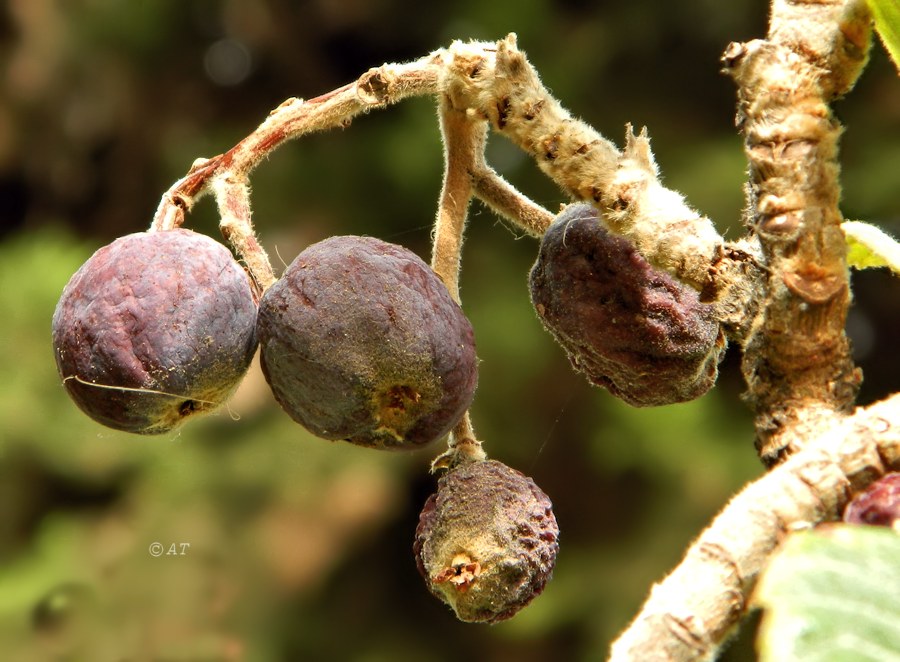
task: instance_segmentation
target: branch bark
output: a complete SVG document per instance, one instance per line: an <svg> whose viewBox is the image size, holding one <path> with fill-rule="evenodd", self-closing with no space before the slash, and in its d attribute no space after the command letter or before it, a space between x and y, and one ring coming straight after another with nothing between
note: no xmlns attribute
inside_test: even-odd
<svg viewBox="0 0 900 662"><path fill-rule="evenodd" d="M768 39L730 45L723 58L725 69L738 85L738 126L744 135L750 173L747 226L757 235L766 272L762 295L764 302L744 343L743 371L748 387L748 400L756 411L757 443L763 461L770 465L802 447L833 413L851 410L862 378L852 361L844 329L850 298L845 242L840 223L837 145L841 130L827 103L851 88L867 59L871 20L865 3L859 0L818 2L773 1Z"/></svg>
<svg viewBox="0 0 900 662"><path fill-rule="evenodd" d="M870 39L870 16L862 0L808 2L773 0L768 39L730 45L722 60L738 86L738 125L744 135L750 175L747 225L758 248L760 308L740 336L748 400L756 412L757 446L764 463L779 466L736 496L688 551L682 563L652 591L641 612L613 646L611 660L710 660L748 607L748 598L763 567L783 536L792 529L838 518L850 495L890 469L896 470L900 443L900 395L849 416L862 375L853 363L844 329L850 296L845 243L840 223L837 144L841 129L827 103L850 89L865 63Z"/></svg>
<svg viewBox="0 0 900 662"><path fill-rule="evenodd" d="M806 447L736 495L688 550L678 567L651 590L650 596L631 625L612 646L610 659L614 662L637 661L691 661L712 659L749 606L751 590L774 549L788 532L838 518L852 494L890 470L900 470L900 394L845 417L834 413L829 426L807 441Z"/></svg>

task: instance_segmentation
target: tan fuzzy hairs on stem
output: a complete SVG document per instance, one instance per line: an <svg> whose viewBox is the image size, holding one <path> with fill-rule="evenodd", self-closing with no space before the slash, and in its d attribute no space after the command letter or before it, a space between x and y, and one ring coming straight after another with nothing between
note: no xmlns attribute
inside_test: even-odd
<svg viewBox="0 0 900 662"><path fill-rule="evenodd" d="M722 62L738 88L738 117L749 165L747 236L725 243L710 220L693 210L681 195L662 186L646 131L626 130L622 150L569 113L549 93L511 35L496 42L456 42L408 64L386 64L329 93L308 100L288 99L232 150L198 163L163 195L151 229L161 231L181 225L198 198L212 191L221 210L222 230L262 290L275 278L251 223L249 173L286 140L350 124L355 117L417 95L437 99L445 151L445 174L435 223L432 267L458 302L461 252L468 208L475 197L530 236L541 237L555 216L512 187L485 162L484 148L489 128L514 142L572 198L594 204L608 229L628 238L648 261L701 292L731 341L743 349L743 370L756 420L758 452L771 471L736 495L688 550L682 563L654 588L639 614L612 647L612 660L711 660L747 611L753 586L777 544L790 530L837 517L850 496L887 470L900 468L900 395L854 411L860 375L850 358L844 325L850 295L840 222L837 144L841 129L827 104L851 88L867 59L871 22L864 0L813 2L773 0L768 38L728 46ZM448 451L435 460L435 469L484 456L467 413L451 433Z"/></svg>
<svg viewBox="0 0 900 662"><path fill-rule="evenodd" d="M482 162L487 133L487 124L469 117L464 111L454 108L450 96L444 93L439 102L440 124L443 138L445 163L443 183L432 238L432 268L443 281L455 301L460 304L459 279L463 238L470 204L474 190L472 176L476 163ZM482 460L487 457L475 435L468 410L449 435L448 450L433 461L431 471L452 466L463 460Z"/></svg>
<svg viewBox="0 0 900 662"><path fill-rule="evenodd" d="M681 195L661 185L645 131L636 137L628 126L625 149L621 151L587 124L572 117L544 86L511 35L489 50L478 44L454 45L449 65L458 84L454 91L455 104L489 120L493 128L532 156L544 172L573 197L597 205L610 229L629 238L651 263L672 273L699 290L706 287L709 280L709 269L722 249L722 240L710 221L689 208Z"/></svg>

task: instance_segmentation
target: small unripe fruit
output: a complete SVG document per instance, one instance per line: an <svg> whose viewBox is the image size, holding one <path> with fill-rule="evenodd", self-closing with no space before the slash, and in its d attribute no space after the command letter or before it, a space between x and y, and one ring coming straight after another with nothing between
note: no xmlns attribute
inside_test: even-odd
<svg viewBox="0 0 900 662"><path fill-rule="evenodd" d="M52 335L58 370L68 392L78 406L94 420L114 429L143 434L165 433L197 413L209 411L223 403L238 384L250 364L257 345L255 327L257 307L250 280L226 248L209 237L182 229L127 235L98 250L67 282L52 320Z"/></svg>
<svg viewBox="0 0 900 662"><path fill-rule="evenodd" d="M843 520L848 523L873 525L900 528L900 473L894 472L885 475L856 496L847 506L843 515Z"/></svg>
<svg viewBox="0 0 900 662"><path fill-rule="evenodd" d="M382 449L413 449L441 438L459 420L472 401L477 379L477 366L472 326L433 270L408 249L370 237L342 236L330 238L306 248L261 298L258 327L263 371L278 403L295 420L319 437Z"/></svg>
<svg viewBox="0 0 900 662"><path fill-rule="evenodd" d="M559 531L549 498L529 477L495 460L475 461L457 466L440 478L436 492L429 497L421 513L413 548L418 568L431 592L451 607L459 619L466 622L494 623L510 618L542 592L552 573L557 556Z"/></svg>
<svg viewBox="0 0 900 662"><path fill-rule="evenodd" d="M531 299L540 319L566 352L573 366L594 383L634 406L655 406L691 400L705 393L714 384L725 343L711 306L700 302L699 293L652 266L626 238L614 235L602 226L596 210L588 204L571 204L562 211L544 235L536 263L530 273Z"/></svg>

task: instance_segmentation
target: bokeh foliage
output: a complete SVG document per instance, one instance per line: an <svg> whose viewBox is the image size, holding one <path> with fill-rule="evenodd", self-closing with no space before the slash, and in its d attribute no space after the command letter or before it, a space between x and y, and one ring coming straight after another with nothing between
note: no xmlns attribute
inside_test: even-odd
<svg viewBox="0 0 900 662"><path fill-rule="evenodd" d="M288 95L315 96L385 61L415 58L457 38L499 38L512 30L552 90L567 106L618 142L625 122L648 126L667 184L685 192L730 238L739 235L745 160L733 128L734 90L716 69L726 43L763 34L766 8L760 3L557 2L465 1L432 5L395 0L195 0L17 0L0 9L0 311L0 659L260 660L597 660L643 599L647 588L677 561L683 548L739 485L760 473L734 351L728 353L718 388L696 402L651 410L630 409L575 375L530 308L525 280L537 248L476 204L464 253L461 297L476 331L482 373L472 417L490 455L532 475L555 502L562 547L555 577L539 600L510 622L487 628L461 624L427 593L415 569L410 548L418 511L434 484L426 469L437 449L406 455L384 454L312 438L280 412L255 367L228 410L162 438L136 437L101 429L75 409L57 380L49 343L49 319L64 283L91 251L120 234L146 228L160 195L195 160L227 149ZM426 257L441 174L441 150L434 106L429 100L414 100L354 122L347 130L312 136L277 152L254 176L254 218L277 269L310 242L338 233L364 233L406 245ZM897 232L900 87L889 61L878 51L855 92L836 109L849 128L843 142L846 214ZM857 276L851 329L867 379L862 400L871 400L897 389L898 359L893 345L900 323L898 281L878 272ZM515 148L495 138L487 155L501 172L546 207L557 208L563 197ZM205 200L187 222L216 237L214 206ZM184 555L151 556L153 544L191 543ZM732 661L752 656L746 640L725 653Z"/></svg>

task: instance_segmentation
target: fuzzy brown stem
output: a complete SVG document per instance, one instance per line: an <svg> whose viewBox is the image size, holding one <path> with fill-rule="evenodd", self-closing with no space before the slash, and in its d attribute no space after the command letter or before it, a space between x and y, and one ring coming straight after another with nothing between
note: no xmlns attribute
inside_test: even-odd
<svg viewBox="0 0 900 662"><path fill-rule="evenodd" d="M385 64L364 74L355 82L311 99L290 98L279 105L257 129L224 154L199 162L163 196L161 207L165 207L167 198L189 209L207 190L212 177L224 172L247 174L286 141L314 132L348 126L354 117L374 109L390 105L412 96L431 95L435 93L440 65L438 52L407 64ZM167 208L157 212L157 219L165 215Z"/></svg>
<svg viewBox="0 0 900 662"><path fill-rule="evenodd" d="M516 227L537 238L543 235L554 219L554 215L521 193L485 164L479 164L471 174L475 195L497 213L512 222Z"/></svg>
<svg viewBox="0 0 900 662"><path fill-rule="evenodd" d="M473 194L471 172L475 163L481 160L485 145L487 128L484 122L471 120L465 112L453 108L450 100L445 97L440 102L440 122L443 139L445 168L437 215L433 232L433 242L431 266L447 287L452 297L459 303L459 276L462 245L468 210Z"/></svg>
<svg viewBox="0 0 900 662"><path fill-rule="evenodd" d="M475 435L468 410L452 430L448 440L448 448L433 460L430 469L432 473L453 468L461 463L486 460L487 456L483 449L482 444Z"/></svg>
<svg viewBox="0 0 900 662"><path fill-rule="evenodd" d="M478 461L486 459L486 455L482 447L482 443L476 437L469 412L468 411L452 430L449 446L450 449L456 451L457 455L463 456L469 460L474 461Z"/></svg>
<svg viewBox="0 0 900 662"><path fill-rule="evenodd" d="M249 185L245 179L236 179L235 175L215 177L212 183L220 214L220 230L225 238L242 258L257 287L260 294L270 287L276 280L267 254L256 238L251 218L250 195Z"/></svg>
<svg viewBox="0 0 900 662"><path fill-rule="evenodd" d="M511 35L493 45L454 43L448 50L449 84L446 90L455 105L490 121L493 128L531 155L544 172L575 198L593 203L602 212L604 222L614 231L629 238L649 261L698 289L709 286L711 266L721 254L722 240L710 222L689 208L681 196L660 184L646 134L636 136L628 129L625 148L621 151L587 124L574 118L553 98L516 44L515 36Z"/></svg>
<svg viewBox="0 0 900 662"><path fill-rule="evenodd" d="M432 267L445 284L455 301L460 302L459 289L459 280L462 245L469 207L473 194L472 173L477 163L482 163L487 133L487 123L469 116L464 110L454 108L449 96L443 95L440 100L439 115L444 147L444 177L433 234ZM474 434L468 410L451 432L448 441L448 450L433 462L432 471L457 464L462 459L485 459L485 454Z"/></svg>
<svg viewBox="0 0 900 662"><path fill-rule="evenodd" d="M774 549L789 531L838 518L849 497L887 471L900 469L900 395L896 395L846 418L833 413L831 423L810 439L806 447L736 495L688 550L681 564L652 590L640 613L613 645L610 659L614 662L692 661L712 659L747 609L751 591Z"/></svg>
<svg viewBox="0 0 900 662"><path fill-rule="evenodd" d="M840 223L837 144L841 129L827 102L849 89L865 62L869 40L869 16L863 0L805 3L774 1L768 39L730 45L723 59L739 88L738 124L744 134L750 172L748 225L758 234L767 275L760 312L744 345L743 371L748 385L748 399L756 412L758 450L764 461L771 465L802 446L832 413L851 410L862 376L852 361L844 327L850 299L845 243Z"/></svg>

